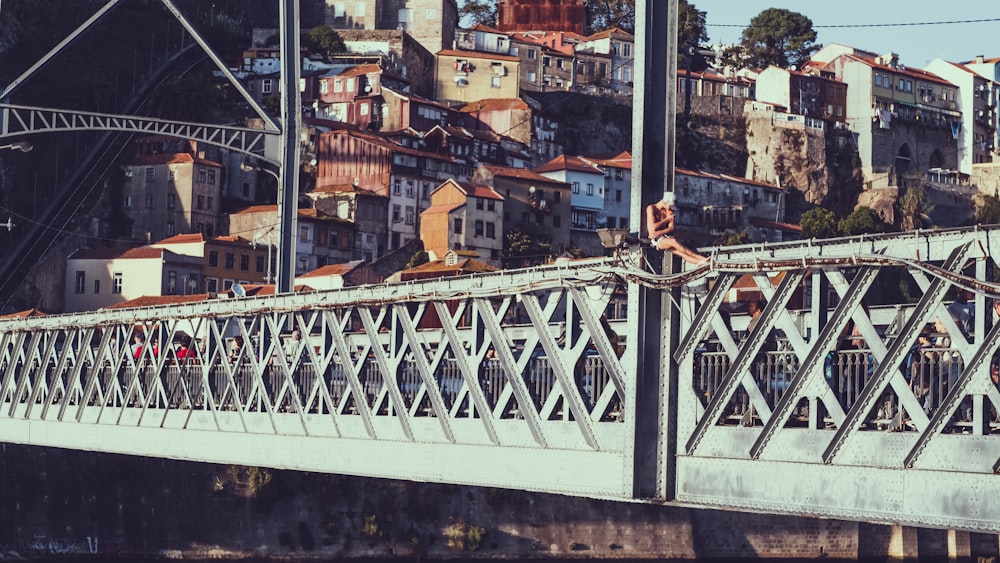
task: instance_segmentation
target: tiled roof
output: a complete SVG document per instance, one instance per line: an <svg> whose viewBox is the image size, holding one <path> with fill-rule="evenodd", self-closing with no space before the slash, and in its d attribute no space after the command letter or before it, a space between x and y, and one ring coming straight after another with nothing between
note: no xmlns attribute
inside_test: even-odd
<svg viewBox="0 0 1000 563"><path fill-rule="evenodd" d="M761 227L793 232L801 232L803 228L799 225L774 221L756 217L750 217L749 220L750 224L757 227Z"/></svg>
<svg viewBox="0 0 1000 563"><path fill-rule="evenodd" d="M603 172L595 166L578 157L574 156L560 155L535 169L534 171L539 173L563 170L567 170L597 174L603 174Z"/></svg>
<svg viewBox="0 0 1000 563"><path fill-rule="evenodd" d="M152 259L163 258L164 254L170 252L162 248L157 248L149 246L142 246L128 249L113 248L83 249L78 250L69 256L69 259L82 260L136 259Z"/></svg>
<svg viewBox="0 0 1000 563"><path fill-rule="evenodd" d="M630 152L626 151L623 151L615 155L609 154L599 155L595 155L591 157L585 157L586 159L599 165L617 168L627 169L631 170L632 166L632 156Z"/></svg>
<svg viewBox="0 0 1000 563"><path fill-rule="evenodd" d="M218 168L222 168L221 164L202 159L197 159L188 153L170 153L166 154L159 154L139 156L128 160L125 164L127 166L147 166L173 164L188 164L195 163Z"/></svg>
<svg viewBox="0 0 1000 563"><path fill-rule="evenodd" d="M504 166L484 164L483 166L494 176L515 178L534 181L561 184L567 183L548 178L531 170L519 168L513 168Z"/></svg>
<svg viewBox="0 0 1000 563"><path fill-rule="evenodd" d="M47 314L35 308L32 308L27 310L0 316L0 319L4 319L27 318L34 317L47 316Z"/></svg>
<svg viewBox="0 0 1000 563"><path fill-rule="evenodd" d="M376 64L363 64L348 68L339 74L339 76L346 77L356 76L381 72L381 68Z"/></svg>
<svg viewBox="0 0 1000 563"><path fill-rule="evenodd" d="M185 244L203 242L205 239L201 233L194 233L190 234L180 234L167 238L153 244L161 245L170 244Z"/></svg>
<svg viewBox="0 0 1000 563"><path fill-rule="evenodd" d="M441 50L435 55L446 57L456 57L472 59L482 59L513 62L519 62L520 58L492 53L486 53L473 51L451 50Z"/></svg>
<svg viewBox="0 0 1000 563"><path fill-rule="evenodd" d="M479 31L488 33L503 34L505 33L496 29L488 26L481 23L477 23L477 24L468 29L471 31Z"/></svg>
<svg viewBox="0 0 1000 563"><path fill-rule="evenodd" d="M505 199L491 187L472 183L455 181L455 182L466 196L498 200L502 201Z"/></svg>
<svg viewBox="0 0 1000 563"><path fill-rule="evenodd" d="M421 212L421 215L441 214L445 214L455 209L464 205L463 203L456 203L454 204L447 204L431 206L425 210Z"/></svg>
<svg viewBox="0 0 1000 563"><path fill-rule="evenodd" d="M275 285L271 284L265 285L252 285L248 284L246 285L240 284L246 292L246 296L249 297L270 296L275 294ZM304 284L296 284L294 290L295 293L315 291L314 289ZM231 289L226 293L233 298L235 297Z"/></svg>
<svg viewBox="0 0 1000 563"><path fill-rule="evenodd" d="M875 59L857 55L846 54L847 58L863 63L873 68L892 73L901 74L927 81L934 82L950 86L954 86L952 83L932 73L923 70L900 65L895 68L876 62Z"/></svg>
<svg viewBox="0 0 1000 563"><path fill-rule="evenodd" d="M360 260L339 264L333 264L327 265L301 275L295 276L300 279L303 278L337 276L342 276L361 266L364 262Z"/></svg>
<svg viewBox="0 0 1000 563"><path fill-rule="evenodd" d="M298 217L302 218L315 219L327 221L335 221L347 223L352 223L352 222L336 217L324 215L320 216L315 209L311 208L306 209L300 208L298 211ZM232 215L236 215L262 213L273 214L277 220L277 205L257 205L248 207L244 209L233 213ZM371 195L378 195L371 192L366 192Z"/></svg>
<svg viewBox="0 0 1000 563"><path fill-rule="evenodd" d="M175 305L205 301L210 300L210 295L206 293L202 294L186 295L142 296L126 301L106 306L102 309L117 309L147 307L169 305Z"/></svg>
<svg viewBox="0 0 1000 563"><path fill-rule="evenodd" d="M594 34L585 38L585 40L592 40L601 39L605 38L610 37L614 34L625 35L623 36L634 37L634 35L630 33L624 31L618 28L612 28L607 30L601 31Z"/></svg>
<svg viewBox="0 0 1000 563"><path fill-rule="evenodd" d="M455 265L446 265L445 260L434 260L404 271L406 273L435 273L457 275L472 273L483 273L496 271L500 269L475 259L467 258L458 261Z"/></svg>
<svg viewBox="0 0 1000 563"><path fill-rule="evenodd" d="M491 130L473 129L469 129L459 126L446 126L442 128L448 135L467 140L472 139L478 139L491 142L499 142L501 137Z"/></svg>
<svg viewBox="0 0 1000 563"><path fill-rule="evenodd" d="M486 111L526 110L530 109L527 103L519 98L507 99L509 98L495 98L493 99L484 99L467 104L459 109L460 112L467 113Z"/></svg>
<svg viewBox="0 0 1000 563"><path fill-rule="evenodd" d="M676 173L683 175L735 182L763 187L773 189L782 189L777 186L760 181L744 178L735 177L723 174L716 174L705 172L688 170L680 168L676 168Z"/></svg>

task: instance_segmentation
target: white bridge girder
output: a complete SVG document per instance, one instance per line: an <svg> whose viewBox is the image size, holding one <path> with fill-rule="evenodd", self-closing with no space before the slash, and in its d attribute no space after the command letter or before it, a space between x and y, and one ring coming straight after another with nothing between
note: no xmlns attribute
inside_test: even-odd
<svg viewBox="0 0 1000 563"><path fill-rule="evenodd" d="M646 453L632 448L635 421L628 410L642 373L629 373L632 336L616 316L629 280L656 291L681 282L678 394L676 425L661 426L662 440L676 442L673 501L688 504L1000 532L1000 507L984 500L1000 496L1000 394L987 369L1000 345L1000 329L986 298L1000 295L987 276L991 244L1000 231L992 227L724 249L715 252L713 266L666 277L644 273L628 251L614 259L466 277L184 305L0 321L0 439L30 444L428 481L517 488L623 500L636 500L632 464ZM840 299L802 304L786 298L793 288L774 284L767 275L752 276L769 302L755 329L744 337L745 317L721 320L729 305L718 297L739 275L780 271L787 286L826 280ZM956 285L976 290L977 331L966 342L922 352L921 373L911 372L898 352L917 342L921 325L937 316L960 335L946 308L946 288ZM924 290L923 301L867 303L874 281L909 276ZM837 350L849 318L859 329L862 347ZM198 342L192 359L177 355L177 344L189 336ZM137 356L127 343L140 330L149 342ZM289 338L294 328L305 336L296 344Z"/></svg>
<svg viewBox="0 0 1000 563"><path fill-rule="evenodd" d="M222 126L176 121L157 118L26 106L0 103L0 141L9 138L20 138L30 134L99 130L161 135L193 140L225 148L275 163L276 145L279 132L241 127Z"/></svg>

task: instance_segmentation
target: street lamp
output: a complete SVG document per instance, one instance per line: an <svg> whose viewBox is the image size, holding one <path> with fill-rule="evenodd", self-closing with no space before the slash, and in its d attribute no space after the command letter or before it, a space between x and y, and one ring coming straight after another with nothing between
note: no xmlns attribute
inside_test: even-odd
<svg viewBox="0 0 1000 563"><path fill-rule="evenodd" d="M0 145L0 150L7 149L23 152L30 152L33 148L33 144L28 141L20 141L4 145Z"/></svg>
<svg viewBox="0 0 1000 563"><path fill-rule="evenodd" d="M297 218L297 202L295 198L286 197L282 190L282 178L280 172L258 165L243 160L240 164L241 171L246 172L264 171L275 179L278 185L279 194L278 203L278 217L280 226L278 242L278 267L277 276L271 276L271 255L272 245L268 244L268 281L275 283L275 294L294 291L294 282L295 270L294 266L295 248L295 237ZM258 238L258 234L255 234L253 245L255 249Z"/></svg>

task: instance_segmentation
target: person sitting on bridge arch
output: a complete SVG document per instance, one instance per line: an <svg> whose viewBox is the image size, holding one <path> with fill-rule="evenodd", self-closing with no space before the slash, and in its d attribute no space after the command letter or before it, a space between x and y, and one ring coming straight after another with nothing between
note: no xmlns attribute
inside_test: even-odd
<svg viewBox="0 0 1000 563"><path fill-rule="evenodd" d="M689 263L697 265L703 265L709 263L709 258L697 253L680 243L673 235L675 228L675 219L676 207L673 193L667 192L660 201L646 207L647 230L651 245L658 250L668 251Z"/></svg>

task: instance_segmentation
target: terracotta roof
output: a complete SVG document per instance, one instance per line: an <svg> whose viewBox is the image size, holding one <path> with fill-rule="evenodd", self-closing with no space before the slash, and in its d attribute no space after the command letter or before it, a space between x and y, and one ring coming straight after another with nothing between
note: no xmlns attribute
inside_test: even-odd
<svg viewBox="0 0 1000 563"><path fill-rule="evenodd" d="M846 54L845 57L855 60L876 69L883 70L887 72L905 75L927 81L934 82L950 86L955 86L952 83L932 73L923 70L900 65L896 68L878 63L872 58L856 55Z"/></svg>
<svg viewBox="0 0 1000 563"><path fill-rule="evenodd" d="M994 57L992 58L984 58L983 63L986 64L993 64L1000 63L1000 57ZM977 60L973 59L973 60L965 61L961 64L981 64Z"/></svg>
<svg viewBox="0 0 1000 563"><path fill-rule="evenodd" d="M201 233L195 233L191 234L180 234L167 238L153 244L161 245L168 244L183 244L203 242L205 239Z"/></svg>
<svg viewBox="0 0 1000 563"><path fill-rule="evenodd" d="M454 56L454 57L482 59L513 62L518 62L521 60L517 57L514 57L492 53L486 53L473 51L453 50L442 50L436 53L437 56L448 57Z"/></svg>
<svg viewBox="0 0 1000 563"><path fill-rule="evenodd" d="M320 216L315 209L311 208L307 209L300 208L298 211L298 217L330 221L336 221L348 223L353 223L338 217L324 215ZM248 207L231 214L236 215L258 213L263 213L274 214L277 218L277 205L258 205ZM371 195L378 195L371 192L367 192Z"/></svg>
<svg viewBox="0 0 1000 563"><path fill-rule="evenodd" d="M363 64L348 68L339 74L338 76L347 77L363 75L373 73L377 73L381 72L381 68L376 64Z"/></svg>
<svg viewBox="0 0 1000 563"><path fill-rule="evenodd" d="M210 295L206 293L205 294L183 295L142 296L126 301L106 306L101 309L117 309L147 307L170 305L175 305L205 301L210 300Z"/></svg>
<svg viewBox="0 0 1000 563"><path fill-rule="evenodd" d="M620 35L624 35L630 37L634 37L634 35L630 33L624 31L616 27L606 30L598 32L586 37L585 40L591 40L602 39L610 36L616 33Z"/></svg>
<svg viewBox="0 0 1000 563"><path fill-rule="evenodd" d="M505 34L497 29L493 28L481 23L477 23L477 24L468 29L471 31L480 31L490 33Z"/></svg>
<svg viewBox="0 0 1000 563"><path fill-rule="evenodd" d="M548 178L531 170L519 168L514 168L496 165L484 164L482 166L495 176L504 177L511 177L521 179L567 185L567 183Z"/></svg>
<svg viewBox="0 0 1000 563"><path fill-rule="evenodd" d="M568 170L580 172L584 172L603 175L603 172L595 166L578 157L574 156L561 155L533 170L538 173L562 170Z"/></svg>
<svg viewBox="0 0 1000 563"><path fill-rule="evenodd" d="M472 273L483 273L496 271L500 269L475 259L467 258L458 261L455 265L446 265L445 260L434 260L404 271L402 273L435 273L457 275Z"/></svg>
<svg viewBox="0 0 1000 563"><path fill-rule="evenodd" d="M333 264L327 265L301 275L296 276L296 278L327 277L330 276L342 276L361 266L364 262L360 260L339 264Z"/></svg>
<svg viewBox="0 0 1000 563"><path fill-rule="evenodd" d="M459 112L467 113L485 111L525 110L531 109L527 103L519 98L507 99L509 98L496 98L494 99L485 99L473 102L459 108Z"/></svg>
<svg viewBox="0 0 1000 563"><path fill-rule="evenodd" d="M631 170L632 166L632 154L626 150L616 155L596 155L592 157L585 157L586 159L599 165L617 168L627 169Z"/></svg>
<svg viewBox="0 0 1000 563"><path fill-rule="evenodd" d="M781 189L778 186L755 180L730 176L723 174L716 174L705 172L688 170L680 168L676 168L676 173L689 176L708 178L725 181L728 181L758 186L773 189Z"/></svg>
<svg viewBox="0 0 1000 563"><path fill-rule="evenodd" d="M275 285L271 284L265 285L245 285L241 284L245 291L247 297L264 296L275 295ZM294 289L294 293L315 291L314 289L304 284L297 284ZM235 299L231 289L225 293Z"/></svg>
<svg viewBox="0 0 1000 563"><path fill-rule="evenodd" d="M221 164L202 159L197 159L188 153L169 153L167 154L159 154L139 156L126 161L125 166L147 166L173 164L187 164L196 163L202 165L222 168Z"/></svg>
<svg viewBox="0 0 1000 563"><path fill-rule="evenodd" d="M750 217L749 220L750 224L757 227L770 228L785 231L801 233L802 227L798 225L774 221L756 217Z"/></svg>
<svg viewBox="0 0 1000 563"><path fill-rule="evenodd" d="M492 187L483 185L475 184L467 182L454 181L466 196L498 200L503 201L505 198L495 191Z"/></svg>
<svg viewBox="0 0 1000 563"><path fill-rule="evenodd" d="M448 204L431 206L421 212L421 215L440 214L445 214L455 209L463 206L463 203L457 203L453 204Z"/></svg>
<svg viewBox="0 0 1000 563"><path fill-rule="evenodd" d="M175 256L175 254L165 249L148 246L141 246L128 249L100 248L102 249L82 249L78 250L69 256L69 259L84 260L134 259L152 259L163 258L165 253Z"/></svg>
<svg viewBox="0 0 1000 563"><path fill-rule="evenodd" d="M47 314L35 308L30 309L0 316L0 319L29 318L34 317L47 316Z"/></svg>
<svg viewBox="0 0 1000 563"><path fill-rule="evenodd" d="M467 139L478 139L493 142L499 142L502 137L491 130L474 129L470 129L460 126L435 126L435 129L440 128L449 135L460 138Z"/></svg>

